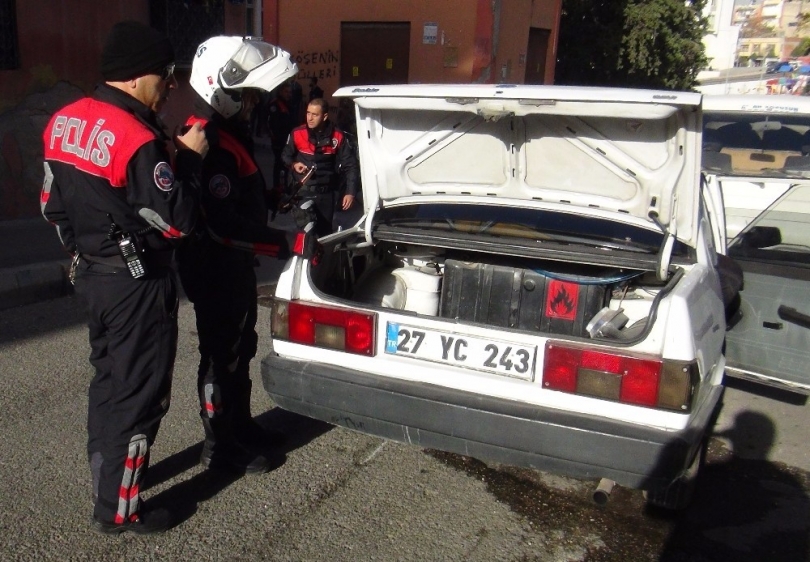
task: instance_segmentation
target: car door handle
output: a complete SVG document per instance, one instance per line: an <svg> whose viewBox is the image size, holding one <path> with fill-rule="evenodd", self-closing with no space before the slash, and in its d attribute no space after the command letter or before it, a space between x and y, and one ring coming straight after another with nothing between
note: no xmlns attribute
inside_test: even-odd
<svg viewBox="0 0 810 562"><path fill-rule="evenodd" d="M780 305L778 309L778 316L785 321L793 323L802 327L810 329L810 316L799 312L796 309L782 305Z"/></svg>

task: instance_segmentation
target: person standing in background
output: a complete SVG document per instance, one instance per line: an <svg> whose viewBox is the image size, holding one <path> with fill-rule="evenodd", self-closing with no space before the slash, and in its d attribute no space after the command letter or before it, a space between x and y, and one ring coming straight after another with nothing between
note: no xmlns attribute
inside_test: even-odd
<svg viewBox="0 0 810 562"><path fill-rule="evenodd" d="M315 99L320 99L324 97L324 93L323 89L318 86L318 77L311 77L310 81L309 90L309 100L310 102Z"/></svg>
<svg viewBox="0 0 810 562"><path fill-rule="evenodd" d="M300 202L297 209L306 211L315 223L315 231L319 237L332 233L332 224L336 203L344 211L350 209L354 203L358 187L358 166L355 154L344 132L335 126L329 118L329 104L321 98L316 98L307 105L306 124L295 128L290 135L281 157L284 164L290 171L294 181L302 181L310 170L314 171L298 192ZM337 198L341 191L345 192L338 203Z"/></svg>
<svg viewBox="0 0 810 562"><path fill-rule="evenodd" d="M284 83L278 87L276 97L269 105L268 110L267 127L269 131L271 142L271 149L274 155L272 189L277 192L282 190L283 184L282 172L283 168L281 155L290 133L296 125L296 115L292 105L292 91L289 83Z"/></svg>
<svg viewBox="0 0 810 562"><path fill-rule="evenodd" d="M294 120L293 127L300 125L303 121L302 111L303 93L301 85L296 78L290 79L290 89L291 93L290 104L291 112Z"/></svg>

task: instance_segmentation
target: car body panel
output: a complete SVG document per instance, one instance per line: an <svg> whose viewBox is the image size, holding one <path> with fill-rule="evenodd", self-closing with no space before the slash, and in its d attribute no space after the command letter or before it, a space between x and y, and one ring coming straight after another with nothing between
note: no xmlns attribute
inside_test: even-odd
<svg viewBox="0 0 810 562"><path fill-rule="evenodd" d="M723 387L718 385L706 390L711 395L701 401L701 409L680 429L665 432L642 425L612 420L600 414L545 408L424 383L366 375L345 367L321 362L302 362L271 356L262 361L262 374L265 387L279 407L351 429L422 447L435 448L481 459L536 468L583 478L609 478L623 485L645 489L668 484L683 469L685 459L694 458L711 417L721 399Z"/></svg>
<svg viewBox="0 0 810 562"><path fill-rule="evenodd" d="M694 247L696 233L694 200L698 196L700 95L682 92L540 86L472 85L398 85L342 88L334 96L355 99L363 190L366 211L412 195L465 198L479 196L518 201L539 201L574 206L584 214L596 209L611 213L618 222L630 216L647 220L652 211L683 242Z"/></svg>
<svg viewBox="0 0 810 562"><path fill-rule="evenodd" d="M810 395L810 307L807 290L810 279L810 184L797 184L755 219L729 246L729 256L735 259L743 269L745 282L741 293L741 319L728 333L726 351L729 374L804 393ZM762 233L763 228L779 230Z"/></svg>

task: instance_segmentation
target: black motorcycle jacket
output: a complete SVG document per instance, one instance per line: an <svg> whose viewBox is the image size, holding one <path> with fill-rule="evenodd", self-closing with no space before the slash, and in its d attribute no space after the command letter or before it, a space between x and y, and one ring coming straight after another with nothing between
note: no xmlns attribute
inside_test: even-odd
<svg viewBox="0 0 810 562"><path fill-rule="evenodd" d="M194 116L190 117L186 124L190 126L197 122L202 123L209 143L209 151L203 165L201 197L202 218L208 237L221 247L208 249L222 258L241 261L252 260L255 254L287 259L290 252L286 232L267 226L267 210L264 197L265 181L253 155L253 146L248 132L239 129L237 125L214 114L211 118Z"/></svg>
<svg viewBox="0 0 810 562"><path fill-rule="evenodd" d="M358 187L358 173L357 162L345 134L328 120L322 130L316 132L304 125L298 127L293 130L282 153L282 163L291 171L293 162L302 162L310 169L314 163L317 167L313 176L302 190L302 193L310 192L321 193L338 190L340 183L339 175L343 175L345 180L345 194L356 196ZM299 180L301 175L292 170L292 179Z"/></svg>
<svg viewBox="0 0 810 562"><path fill-rule="evenodd" d="M118 257L117 242L109 236L112 221L125 232L149 231L140 238L147 254L170 253L174 245L171 240L188 236L194 227L198 214L199 175L202 164L202 156L191 150L178 150L173 167L167 148L168 140L154 112L133 97L105 84L100 84L91 96L67 105L53 115L43 135L45 178L40 199L41 212L46 219L56 226L59 237L68 252L99 257Z"/></svg>

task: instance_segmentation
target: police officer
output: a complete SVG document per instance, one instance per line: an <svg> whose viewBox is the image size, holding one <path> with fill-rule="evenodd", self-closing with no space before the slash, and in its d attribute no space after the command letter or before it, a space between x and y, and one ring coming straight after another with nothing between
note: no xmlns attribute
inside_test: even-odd
<svg viewBox="0 0 810 562"><path fill-rule="evenodd" d="M358 167L354 152L349 144L346 134L329 120L329 105L323 98L316 98L309 102L306 113L306 124L295 128L290 135L282 153L282 161L291 171L292 181L302 181L314 165L314 172L297 193L300 198L299 209L306 209L313 215L316 223L315 231L319 237L332 233L333 217L338 195L344 191L339 203L342 210L346 211L352 207L356 196L358 184ZM344 181L341 189L341 175Z"/></svg>
<svg viewBox="0 0 810 562"><path fill-rule="evenodd" d="M136 21L115 23L102 50L101 73L105 81L92 94L55 112L44 133L45 179L41 196L42 215L55 225L62 244L74 257L75 290L89 303L90 361L96 371L89 388L88 423L88 452L95 502L92 525L102 533L132 532L142 534L164 531L174 523L166 510L142 508L139 492L149 463L149 454L161 420L169 408L171 378L177 343L177 289L170 265L174 241L191 233L198 214L199 174L208 145L200 126L174 139L178 149L173 167L165 133L156 115L174 88L174 51L166 35Z"/></svg>
<svg viewBox="0 0 810 562"><path fill-rule="evenodd" d="M211 147L203 167L201 199L204 221L200 234L180 249L179 256L180 275L185 292L194 305L199 341L198 389L205 439L201 462L205 467L251 473L267 472L277 461L265 449L278 435L269 435L252 418L250 412L251 383L248 365L257 352L257 282L254 268L255 254L281 258L290 255L286 233L266 226L265 181L253 155L253 145L248 126L249 117L261 90L269 91L298 71L286 52L262 41L249 38L217 36L200 44L193 61L190 84L203 102L198 112L187 121L187 125L202 125Z"/></svg>

